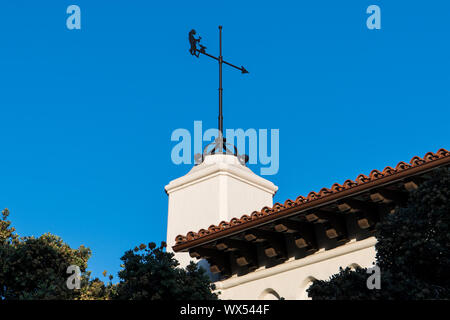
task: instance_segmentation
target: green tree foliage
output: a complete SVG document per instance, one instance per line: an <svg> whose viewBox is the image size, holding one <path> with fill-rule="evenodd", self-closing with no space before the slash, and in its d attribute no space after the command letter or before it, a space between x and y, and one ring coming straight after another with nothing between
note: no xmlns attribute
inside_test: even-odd
<svg viewBox="0 0 450 320"><path fill-rule="evenodd" d="M122 258L124 268L119 272L120 284L112 284L111 274L107 285L97 278L91 280L91 274L87 269L87 264L91 254L91 249L81 246L77 249L73 249L57 236L47 233L37 238L33 237L19 237L8 219L9 211L5 208L0 219L0 300L25 300L56 299L94 300L117 299L138 300L148 299L152 300L161 299L169 300L182 299L194 300L217 299L217 295L213 293L214 287L203 269L198 268L196 264L192 263L185 269L179 267L173 253L164 252L165 243L158 247L152 242L148 246L142 245L134 250L127 251ZM67 289L67 278L72 275L67 273L67 268L71 265L79 266L81 273L81 284L80 289ZM106 277L106 271L102 274Z"/></svg>
<svg viewBox="0 0 450 320"><path fill-rule="evenodd" d="M36 299L77 299L97 297L107 297L107 287L97 279L89 280L90 273L86 271L87 262L91 255L91 250L81 245L78 249L72 249L57 236L47 233L37 238L33 237L19 237L8 219L9 211L4 209L0 222L0 299L25 299L29 300ZM67 269L71 265L80 266L82 289L78 290L68 290L66 283L68 278Z"/></svg>
<svg viewBox="0 0 450 320"><path fill-rule="evenodd" d="M113 295L115 294L116 290L116 285L112 284L111 279L112 281L112 275L109 276L110 282L106 285L99 278L90 279L90 272L88 272L86 277L82 280L80 294L74 299L79 300L110 300Z"/></svg>
<svg viewBox="0 0 450 320"><path fill-rule="evenodd" d="M164 242L158 248L153 242L147 246L143 244L138 248L127 251L121 259L123 269L119 272L120 282L117 286L117 292L114 299L135 300L217 300L217 295L211 291L216 289L203 269L199 268L193 262L185 269L178 267L179 263L174 257L173 253L166 252L164 249L166 245Z"/></svg>
<svg viewBox="0 0 450 320"><path fill-rule="evenodd" d="M406 208L399 208L376 226L376 237L378 241L376 245L376 264L381 268L381 289L367 289L366 282L369 275L364 268L359 268L353 271L348 268L331 277L328 281L315 280L308 290L308 295L314 299L393 299L397 300L436 299L450 299L450 170L446 168L435 171L432 178L424 183L416 190L410 193L408 204Z"/></svg>

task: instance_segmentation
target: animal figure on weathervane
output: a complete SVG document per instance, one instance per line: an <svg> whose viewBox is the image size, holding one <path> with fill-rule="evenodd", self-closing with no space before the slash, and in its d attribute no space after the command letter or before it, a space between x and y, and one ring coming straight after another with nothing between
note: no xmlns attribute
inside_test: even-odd
<svg viewBox="0 0 450 320"><path fill-rule="evenodd" d="M204 53L206 48L206 47L200 44L199 43L200 49L200 50L197 49L196 45L200 42L201 38L200 35L197 40L194 36L196 33L197 32L193 29L189 32L189 36L190 48L189 50L191 54L197 57L199 57L200 52L199 54L197 51Z"/></svg>

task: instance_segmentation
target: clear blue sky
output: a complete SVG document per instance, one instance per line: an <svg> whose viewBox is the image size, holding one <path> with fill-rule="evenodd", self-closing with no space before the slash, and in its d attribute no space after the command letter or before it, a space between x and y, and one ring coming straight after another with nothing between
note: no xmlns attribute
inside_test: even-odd
<svg viewBox="0 0 450 320"><path fill-rule="evenodd" d="M244 76L226 67L224 75L224 106L225 128L280 128L280 171L269 178L280 187L274 201L283 201L357 176L442 147L449 148L450 66L449 24L450 6L449 1L323 1L86 1L24 1L1 1L0 8L0 206L9 208L18 234L38 236L46 232L57 234L73 247L83 244L94 250L88 267L98 276L105 269L114 274L119 270L120 258L124 251L142 243L165 240L166 233L167 197L163 188L169 181L186 173L191 168L186 165L176 166L171 161L171 132L177 128L193 129L193 120L202 120L205 128L215 127L217 116L217 64L205 58L195 59L188 52L187 33L192 28L196 29L211 53L217 52L217 25L223 24L224 55L229 60L246 66L251 74ZM66 27L66 7L71 4L80 5L82 13L82 30L70 32ZM366 26L366 9L371 3L381 6L382 29L370 31Z"/></svg>

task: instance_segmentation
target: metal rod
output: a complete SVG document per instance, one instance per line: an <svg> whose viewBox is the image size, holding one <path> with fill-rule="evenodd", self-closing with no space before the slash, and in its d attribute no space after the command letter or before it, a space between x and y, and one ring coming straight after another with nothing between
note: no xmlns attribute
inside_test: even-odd
<svg viewBox="0 0 450 320"><path fill-rule="evenodd" d="M201 50L196 49L196 53L197 52L201 54L203 54L216 60L219 61L219 58L216 57L205 52L199 51Z"/></svg>
<svg viewBox="0 0 450 320"><path fill-rule="evenodd" d="M223 59L223 63L224 63L241 71L242 71L242 67L238 67L224 60Z"/></svg>
<svg viewBox="0 0 450 320"><path fill-rule="evenodd" d="M222 76L222 66L223 62L222 49L222 26L219 26L219 79L219 114L218 121L219 139L223 141L223 118L222 109L223 97Z"/></svg>
<svg viewBox="0 0 450 320"><path fill-rule="evenodd" d="M199 51L201 50L196 49L196 52L199 52L197 53L202 54L214 59L218 61L219 61L219 58L205 52ZM235 68L241 71L243 71L244 68L243 67L239 67L228 62L222 59L222 61L223 63ZM249 71L245 72L248 73L248 72Z"/></svg>
<svg viewBox="0 0 450 320"><path fill-rule="evenodd" d="M222 49L222 26L219 26L219 55L220 56L216 57L205 52L206 47L200 45L200 50L196 48L196 43L200 41L201 38L195 39L195 30L193 29L189 34L189 39L191 47L189 52L197 57L201 54L205 55L218 61L219 67L219 105L218 128L218 136L215 142L214 149L210 152L215 153L222 153L226 150L225 144L225 140L223 136L223 96L222 73L223 62L224 63L230 66L239 70L244 74L248 72L243 66L239 67L232 64L228 62L223 60Z"/></svg>

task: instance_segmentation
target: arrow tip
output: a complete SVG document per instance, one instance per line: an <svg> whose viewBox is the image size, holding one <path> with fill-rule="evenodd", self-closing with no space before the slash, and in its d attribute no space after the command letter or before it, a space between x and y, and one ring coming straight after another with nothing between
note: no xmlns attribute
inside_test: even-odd
<svg viewBox="0 0 450 320"><path fill-rule="evenodd" d="M241 66L241 70L242 74L250 73L242 66Z"/></svg>

